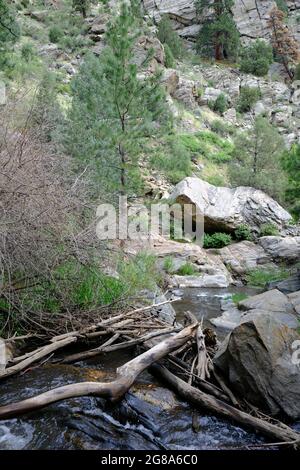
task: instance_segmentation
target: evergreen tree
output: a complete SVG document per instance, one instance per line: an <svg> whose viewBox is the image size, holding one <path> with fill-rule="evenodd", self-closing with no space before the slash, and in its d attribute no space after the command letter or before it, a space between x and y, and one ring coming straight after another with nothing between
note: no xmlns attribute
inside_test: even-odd
<svg viewBox="0 0 300 470"><path fill-rule="evenodd" d="M297 63L300 57L299 45L295 39L290 32L288 27L285 22L285 13L281 10L275 7L270 11L270 17L268 22L268 26L270 27L272 35L272 45L276 55L279 60L283 65L288 75L292 80L293 76L293 73L290 66L291 62L293 64Z"/></svg>
<svg viewBox="0 0 300 470"><path fill-rule="evenodd" d="M183 49L182 42L180 38L176 32L172 29L172 24L168 15L164 15L158 25L157 37L171 52L174 58L180 58L183 53Z"/></svg>
<svg viewBox="0 0 300 470"><path fill-rule="evenodd" d="M300 218L300 145L294 144L290 151L285 151L283 155L282 161L283 169L287 172L289 184L286 191L286 200L290 203L293 214Z"/></svg>
<svg viewBox="0 0 300 470"><path fill-rule="evenodd" d="M251 131L238 134L234 142L235 148L233 156L233 160L229 166L229 171L230 181L233 186L250 186L264 191L279 201L283 199L284 193L286 186L286 178L281 166L281 157L285 148L284 141L276 129L263 117L257 117Z"/></svg>
<svg viewBox="0 0 300 470"><path fill-rule="evenodd" d="M141 152L141 141L151 130L166 110L164 95L160 87L160 76L156 74L145 74L145 69L153 55L151 50L141 65L136 63L135 48L137 40L141 33L139 29L139 18L136 14L137 8L137 0L131 0L130 4L122 4L118 15L109 26L106 36L106 46L99 59L91 54L87 55L83 64L72 85L73 95L72 107L69 113L66 134L66 146L68 151L86 166L93 169L99 186L109 193L135 193L139 188L140 183L138 162Z"/></svg>
<svg viewBox="0 0 300 470"><path fill-rule="evenodd" d="M197 40L197 49L199 53L205 56L214 56L216 60L229 59L236 59L237 57L240 45L240 37L231 13L231 9L234 4L234 0L196 0L196 10L201 22L202 27Z"/></svg>
<svg viewBox="0 0 300 470"><path fill-rule="evenodd" d="M91 0L73 0L73 8L75 11L79 11L82 14L83 18L86 18L89 6L90 6Z"/></svg>
<svg viewBox="0 0 300 470"><path fill-rule="evenodd" d="M11 7L8 2L4 0L0 0L0 51L5 48L8 43L13 43L17 41L20 35L20 31L19 26L16 20L16 16L14 11Z"/></svg>
<svg viewBox="0 0 300 470"><path fill-rule="evenodd" d="M263 76L267 74L270 66L273 61L273 56L272 47L263 40L257 40L249 45L243 48L241 52L240 67L240 71L247 73L251 73L257 76Z"/></svg>

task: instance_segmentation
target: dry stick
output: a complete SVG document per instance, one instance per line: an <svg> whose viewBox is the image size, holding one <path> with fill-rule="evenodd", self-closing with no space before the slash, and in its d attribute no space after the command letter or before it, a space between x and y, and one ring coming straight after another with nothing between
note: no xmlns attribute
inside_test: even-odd
<svg viewBox="0 0 300 470"><path fill-rule="evenodd" d="M13 375L28 367L28 366L46 356L56 350L66 346L76 341L77 338L73 337L65 338L64 340L53 343L46 346L38 350L33 354L27 358L17 364L10 367L0 372L0 379Z"/></svg>
<svg viewBox="0 0 300 470"><path fill-rule="evenodd" d="M224 418L232 420L246 427L259 432L269 438L278 440L282 442L287 442L295 445L300 449L300 433L295 432L291 428L287 429L267 422L259 418L253 417L253 416L219 400L205 393L183 381L164 367L156 364L151 366L151 370L156 373L178 392L179 395L195 405L208 410Z"/></svg>
<svg viewBox="0 0 300 470"><path fill-rule="evenodd" d="M151 310L155 308L163 306L163 305L172 303L177 301L177 298L172 300L167 300L157 304L153 304L149 306L138 308L125 313L120 314L102 321L94 325L92 325L82 330L78 330L69 332L64 334L53 337L50 341L53 342L63 339L70 336L80 336L86 333L110 324L114 323L118 320L130 316L134 315L137 313L146 311Z"/></svg>
<svg viewBox="0 0 300 470"><path fill-rule="evenodd" d="M198 358L198 356L196 355L192 363L191 369L190 369L188 382L191 386L192 383L193 377L195 375L194 372L195 365ZM203 378L201 377L200 377L201 379Z"/></svg>
<svg viewBox="0 0 300 470"><path fill-rule="evenodd" d="M219 384L224 392L228 395L233 405L240 408L240 405L238 401L233 393L230 389L226 384L222 378L219 373L216 372L215 368L211 368L211 370L216 380Z"/></svg>
<svg viewBox="0 0 300 470"><path fill-rule="evenodd" d="M105 348L113 343L120 337L120 333L116 333L109 339L100 346L97 348L87 351L85 351L67 356L63 359L62 363L67 364L75 362L92 357L93 357L101 353Z"/></svg>
<svg viewBox="0 0 300 470"><path fill-rule="evenodd" d="M147 368L153 363L161 359L171 352L178 348L194 335L197 325L191 325L182 330L177 334L167 338L142 354L117 369L117 377L114 381L105 383L85 382L72 384L57 388L20 402L7 405L0 407L0 419L4 419L23 414L27 412L39 409L48 405L65 399L82 396L93 395L115 400L120 399L128 390L132 386L139 374Z"/></svg>
<svg viewBox="0 0 300 470"><path fill-rule="evenodd" d="M112 352L117 350L129 348L136 345L143 343L155 337L180 331L180 328L170 328L168 329L160 330L138 338L129 340L124 342L109 346L102 345L97 348L68 356L61 362L64 363L70 363L85 359L87 358L94 357L102 353Z"/></svg>
<svg viewBox="0 0 300 470"><path fill-rule="evenodd" d="M224 394L219 388L207 381L202 379L198 376L194 374L192 374L194 380L197 384L198 387L204 391L216 397L223 401L228 402L230 401L227 395ZM188 368L185 363L172 354L170 354L168 358L169 362L171 363L180 369L185 372L188 378L190 373L190 371L189 373Z"/></svg>

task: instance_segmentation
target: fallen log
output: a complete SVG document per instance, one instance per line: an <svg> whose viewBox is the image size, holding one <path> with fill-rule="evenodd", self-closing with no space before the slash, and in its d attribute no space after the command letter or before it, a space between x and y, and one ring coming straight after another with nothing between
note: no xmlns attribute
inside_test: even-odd
<svg viewBox="0 0 300 470"><path fill-rule="evenodd" d="M0 407L0 419L4 419L17 416L32 411L39 409L56 402L75 397L95 395L110 399L114 401L120 399L128 390L132 386L139 374L147 368L153 363L161 359L171 352L177 349L192 337L193 337L197 328L198 324L194 324L185 328L175 335L171 336L117 369L117 376L114 381L105 383L85 382L72 384L56 388L31 398L26 399L20 402L7 405Z"/></svg>
<svg viewBox="0 0 300 470"><path fill-rule="evenodd" d="M113 345L108 341L102 345L96 348L78 353L68 356L63 359L62 363L73 363L82 360L90 358L105 353L116 351L122 349L126 349L144 343L149 340L156 337L177 332L181 329L179 328L165 328L167 329L158 330L138 338L134 339L130 339L121 343L118 343Z"/></svg>
<svg viewBox="0 0 300 470"><path fill-rule="evenodd" d="M260 433L269 438L288 443L299 449L300 449L300 433L297 433L287 426L275 425L237 409L230 405L195 388L176 376L163 366L155 364L149 369L161 378L176 391L181 397L197 406L198 406L222 417L233 421L242 426Z"/></svg>
<svg viewBox="0 0 300 470"><path fill-rule="evenodd" d="M30 365L35 362L52 353L57 350L62 348L76 341L77 337L69 337L62 340L38 349L23 360L12 366L0 371L0 379L8 377L17 373L25 369Z"/></svg>

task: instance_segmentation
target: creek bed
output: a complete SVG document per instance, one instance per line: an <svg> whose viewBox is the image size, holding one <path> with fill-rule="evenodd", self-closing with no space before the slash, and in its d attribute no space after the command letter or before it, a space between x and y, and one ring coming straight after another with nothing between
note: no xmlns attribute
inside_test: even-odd
<svg viewBox="0 0 300 470"><path fill-rule="evenodd" d="M112 405L102 399L93 397L85 397L70 399L17 419L0 421L0 449L133 449L156 450L168 449L175 450L210 449L239 449L265 442L256 435L200 410L195 410L156 380L148 372L144 372L130 391L120 403ZM132 358L132 351L113 353L73 365L46 364L38 368L33 368L24 374L9 378L1 383L1 405L29 397L58 386L81 381L100 381L113 379L115 368ZM204 316L205 321L210 327L209 318L221 314L220 300L233 293L242 291L236 288L228 289L186 289L183 293L183 300L174 304L180 321L185 310L190 310L200 318ZM191 424L196 421L197 433Z"/></svg>

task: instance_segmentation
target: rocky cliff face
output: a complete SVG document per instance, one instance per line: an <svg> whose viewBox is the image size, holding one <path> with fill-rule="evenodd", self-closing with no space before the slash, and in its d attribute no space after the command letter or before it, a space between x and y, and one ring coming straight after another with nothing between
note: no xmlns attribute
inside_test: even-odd
<svg viewBox="0 0 300 470"><path fill-rule="evenodd" d="M276 3L274 0L236 0L233 9L233 13L235 21L242 37L246 41L259 38L268 38L267 22L269 17L269 13ZM168 14L173 19L175 27L181 36L190 40L194 40L201 26L196 18L196 13L194 0L162 0L158 2L155 0L142 0L143 5L150 16L158 20L162 14ZM300 22L297 22L297 18L300 14L300 0L292 0L286 2L289 9L289 22L292 30L296 38L300 40Z"/></svg>

